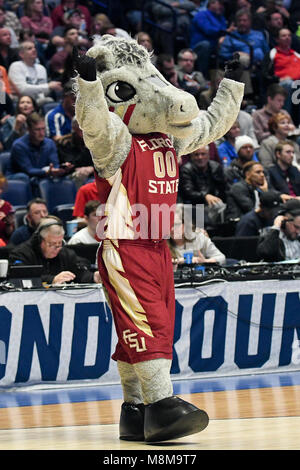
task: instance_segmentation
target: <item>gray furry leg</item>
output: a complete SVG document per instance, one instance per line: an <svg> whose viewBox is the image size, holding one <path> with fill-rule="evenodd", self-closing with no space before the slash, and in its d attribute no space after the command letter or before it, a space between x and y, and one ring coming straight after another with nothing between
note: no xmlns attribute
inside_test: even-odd
<svg viewBox="0 0 300 470"><path fill-rule="evenodd" d="M134 368L140 382L144 401L144 404L150 404L165 398L171 397L173 394L173 388L170 375L171 360L160 358L134 364Z"/></svg>
<svg viewBox="0 0 300 470"><path fill-rule="evenodd" d="M121 361L117 361L117 364L120 377L125 402L130 403L138 404L143 403L143 399L142 392L139 380L134 368L134 365Z"/></svg>

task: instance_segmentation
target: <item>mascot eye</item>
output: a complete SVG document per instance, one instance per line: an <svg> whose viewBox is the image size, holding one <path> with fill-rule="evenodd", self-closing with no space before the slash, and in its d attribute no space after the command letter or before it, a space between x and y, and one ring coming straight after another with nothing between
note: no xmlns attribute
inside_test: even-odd
<svg viewBox="0 0 300 470"><path fill-rule="evenodd" d="M106 96L112 101L117 103L130 100L136 94L136 90L129 84L125 82L121 81L118 81L113 83L107 88L106 92Z"/></svg>

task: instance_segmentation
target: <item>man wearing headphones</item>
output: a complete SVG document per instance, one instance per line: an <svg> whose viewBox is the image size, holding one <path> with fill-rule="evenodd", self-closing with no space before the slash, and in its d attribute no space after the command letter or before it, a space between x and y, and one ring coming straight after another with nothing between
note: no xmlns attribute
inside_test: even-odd
<svg viewBox="0 0 300 470"><path fill-rule="evenodd" d="M100 283L100 276L98 272L92 272L89 267L87 260L79 257L70 249L64 246L64 235L65 233L62 222L54 216L50 216L43 219L35 232L27 242L23 243L10 252L9 261L10 265L20 264L29 265L43 265L44 269L41 277L43 282L50 284L62 284L67 282L84 283Z"/></svg>
<svg viewBox="0 0 300 470"><path fill-rule="evenodd" d="M291 199L283 205L283 208L275 219L272 227L265 233L261 235L258 242L257 253L258 257L267 262L275 262L279 261L300 259L300 201L297 199Z"/></svg>

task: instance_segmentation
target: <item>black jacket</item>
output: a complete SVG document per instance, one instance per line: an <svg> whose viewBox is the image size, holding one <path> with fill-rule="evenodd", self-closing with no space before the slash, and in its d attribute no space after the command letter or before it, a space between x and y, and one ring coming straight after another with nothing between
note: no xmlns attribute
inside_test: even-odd
<svg viewBox="0 0 300 470"><path fill-rule="evenodd" d="M278 191L282 194L289 194L289 188L287 180L288 178L296 196L300 196L300 173L296 166L291 165L288 169L286 173L276 164L268 169L269 176L270 182L273 188Z"/></svg>
<svg viewBox="0 0 300 470"><path fill-rule="evenodd" d="M242 180L233 184L227 196L227 202L226 217L229 219L235 219L240 218L244 214L252 210L255 206L255 188L248 184L247 184L245 180Z"/></svg>
<svg viewBox="0 0 300 470"><path fill-rule="evenodd" d="M244 179L242 165L240 164L238 159L234 159L228 167L224 169L227 183L227 185L231 185L235 183Z"/></svg>
<svg viewBox="0 0 300 470"><path fill-rule="evenodd" d="M225 203L225 197L226 185L224 173L222 165L214 161L208 160L208 168L205 173L196 166L191 160L180 168L179 187L179 196L183 203L197 204L201 204L205 203L205 197L207 194L211 194L222 199Z"/></svg>
<svg viewBox="0 0 300 470"><path fill-rule="evenodd" d="M266 262L276 262L285 260L285 247L283 242L279 236L280 235L280 231L276 229L271 229L265 234L261 235L258 241L257 250L257 255L260 260L264 260Z"/></svg>
<svg viewBox="0 0 300 470"><path fill-rule="evenodd" d="M25 265L43 265L44 269L41 277L42 281L51 284L56 275L63 271L70 271L76 274L75 283L93 283L93 273L90 269L89 262L83 258L78 257L72 249L65 246L64 245L56 257L51 259L45 259L40 249L40 244L35 233L28 241L21 244L11 251L9 258L9 265L13 265L17 262L20 262Z"/></svg>
<svg viewBox="0 0 300 470"><path fill-rule="evenodd" d="M57 144L57 148L59 160L61 164L68 162L74 164L75 168L86 166L93 166L92 158L89 150L84 144L83 140L77 139L73 134L68 134L63 136Z"/></svg>

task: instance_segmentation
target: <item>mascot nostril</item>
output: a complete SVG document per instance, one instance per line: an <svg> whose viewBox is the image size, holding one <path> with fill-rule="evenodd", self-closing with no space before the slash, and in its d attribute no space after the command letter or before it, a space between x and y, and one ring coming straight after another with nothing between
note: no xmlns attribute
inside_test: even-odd
<svg viewBox="0 0 300 470"><path fill-rule="evenodd" d="M135 41L105 35L81 58L74 49L74 61L76 72L76 118L82 130L85 143L92 153L101 210L101 215L97 230L98 237L102 241L98 251L98 266L104 289L108 297L118 335L118 342L112 357L117 363L124 396L119 425L120 439L153 442L173 439L202 431L209 424L206 412L174 396L170 372L172 360L175 313L175 302L173 269L169 249L165 238L169 238L176 208L178 181L178 158L222 137L232 126L238 116L245 86L239 82L239 62L237 57L226 65L224 78L210 107L200 113L195 100L191 95L168 84L152 64L149 53ZM153 208L165 208L159 214Z"/></svg>

